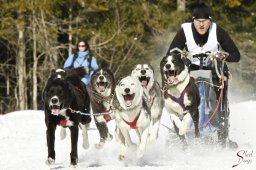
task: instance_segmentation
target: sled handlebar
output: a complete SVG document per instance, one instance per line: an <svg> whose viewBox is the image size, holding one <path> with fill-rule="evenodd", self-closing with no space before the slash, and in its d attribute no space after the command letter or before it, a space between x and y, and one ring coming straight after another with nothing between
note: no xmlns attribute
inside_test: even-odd
<svg viewBox="0 0 256 170"><path fill-rule="evenodd" d="M221 78L222 74L223 76L224 63L226 59L229 55L229 53L227 52L222 51L218 51L213 53L211 52L202 53L194 55L193 56L194 59L195 57L199 59L200 61L200 66L198 67L202 68L203 62L204 60L209 59L212 61L213 61L215 70L218 77ZM216 61L221 61L221 64L217 64L219 63Z"/></svg>
<svg viewBox="0 0 256 170"><path fill-rule="evenodd" d="M224 65L224 63L226 59L229 55L229 53L227 52L222 51L212 52L207 52L194 55L192 55L176 47L170 50L169 53L176 51L181 54L187 59L185 60L189 60L188 64L185 65L190 65L191 63L191 59L194 58L198 58L200 61L199 69L203 69L204 65L203 67L204 60L210 60L213 65L210 66L214 67L219 78L220 78L223 73ZM217 64L219 63L216 61L221 61L221 64Z"/></svg>
<svg viewBox="0 0 256 170"><path fill-rule="evenodd" d="M202 53L194 55L193 54L193 58L197 58L201 60L204 59L209 58L211 60L216 60L214 59L221 60L225 60L229 55L229 53L227 52L222 51L218 51L216 52L212 52L214 53L210 52Z"/></svg>

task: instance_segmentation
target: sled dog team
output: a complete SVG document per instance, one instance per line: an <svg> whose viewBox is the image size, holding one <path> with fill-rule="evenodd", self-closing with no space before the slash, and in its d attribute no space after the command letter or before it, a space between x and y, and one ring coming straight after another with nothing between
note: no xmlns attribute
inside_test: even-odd
<svg viewBox="0 0 256 170"><path fill-rule="evenodd" d="M68 127L71 133L71 148L70 159L71 165L77 165L78 158L77 153L78 132L79 128L82 130L83 138L83 148L89 148L87 129L91 119L89 113L91 103L92 114L100 136L100 141L94 145L98 149L103 147L105 142L112 140L113 136L109 132L107 122L114 119L116 126L114 137L120 144L120 152L118 156L119 160L124 160L126 156L127 147L135 151L137 158L141 158L143 155L148 142L152 142L157 139L158 133L163 107L169 112L176 132L185 147L187 145L185 135L193 121L195 130L195 137L199 138L199 130L198 126L199 116L198 108L200 101L199 93L193 78L189 74L187 66L184 64L185 55L173 52L165 56L161 61L160 68L162 83L162 88L158 83L152 66L148 64L138 64L132 69L131 74L116 80L110 70L106 69L99 69L94 72L91 79L89 93L87 91L85 86L81 81L81 77L89 72L84 68L64 70L58 69L51 72L45 87L43 94L43 98L45 106L45 121L47 128L46 134L47 138L48 154L46 163L50 165L54 164L55 158L55 152L54 148L55 142L55 134L56 126L59 125L65 128ZM129 133L131 129L135 129L140 141L138 145L133 142ZM65 138L65 130L61 130L61 138Z"/></svg>

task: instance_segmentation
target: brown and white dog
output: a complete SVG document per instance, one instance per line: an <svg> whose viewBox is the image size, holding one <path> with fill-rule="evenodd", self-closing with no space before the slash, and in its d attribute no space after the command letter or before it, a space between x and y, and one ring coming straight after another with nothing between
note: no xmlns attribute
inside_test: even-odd
<svg viewBox="0 0 256 170"><path fill-rule="evenodd" d="M155 78L153 67L149 64L137 64L133 69L131 75L131 76L136 77L140 81L143 88L146 92L147 95L146 95L149 107L151 111L152 128L150 128L150 134L149 141L153 141L158 137L158 133L163 107L163 101L161 93L160 85L159 84Z"/></svg>
<svg viewBox="0 0 256 170"><path fill-rule="evenodd" d="M191 122L193 121L195 129L195 136L199 138L199 129L198 125L199 121L199 114L198 107L200 103L200 98L198 89L193 78L189 74L187 66L185 65L186 57L178 50L172 50L161 60L160 64L161 74L163 86L163 91L165 106L166 110L170 113L173 124L176 132L186 148L187 144L185 138L185 133L189 130Z"/></svg>
<svg viewBox="0 0 256 170"><path fill-rule="evenodd" d="M115 94L112 103L114 110L116 118L116 137L117 141L121 143L121 149L119 157L119 160L124 160L125 158L127 147L131 148L133 150L137 150L137 159L143 156L145 149L149 133L149 126L151 121L150 116L150 110L146 102L147 102L143 96L144 92L143 88L137 78L130 76L128 76L121 79L117 84L115 90ZM138 147L134 142L133 144L129 131L135 129L138 136L140 140Z"/></svg>

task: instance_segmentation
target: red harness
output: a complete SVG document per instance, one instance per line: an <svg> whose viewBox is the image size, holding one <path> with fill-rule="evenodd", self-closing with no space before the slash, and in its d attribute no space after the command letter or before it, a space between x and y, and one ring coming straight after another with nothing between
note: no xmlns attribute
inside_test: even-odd
<svg viewBox="0 0 256 170"><path fill-rule="evenodd" d="M155 95L153 98L151 95L149 100L148 100L150 107L153 105L155 99Z"/></svg>
<svg viewBox="0 0 256 170"><path fill-rule="evenodd" d="M110 121L111 120L111 116L107 113L112 109L108 109L110 110L105 110L107 111L103 112L103 116L106 121Z"/></svg>
<svg viewBox="0 0 256 170"><path fill-rule="evenodd" d="M65 119L63 120L61 120L59 124L61 125L59 126L65 127L67 122L67 120Z"/></svg>
<svg viewBox="0 0 256 170"><path fill-rule="evenodd" d="M136 117L132 122L129 122L123 119L132 129L136 129L139 127L136 126L138 118L139 118L141 111L140 111L138 115Z"/></svg>

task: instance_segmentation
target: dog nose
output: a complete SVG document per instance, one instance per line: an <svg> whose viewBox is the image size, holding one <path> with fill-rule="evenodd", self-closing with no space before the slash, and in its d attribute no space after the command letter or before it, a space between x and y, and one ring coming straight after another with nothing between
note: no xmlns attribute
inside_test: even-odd
<svg viewBox="0 0 256 170"><path fill-rule="evenodd" d="M143 75L147 73L146 72L145 70L141 70L141 74Z"/></svg>
<svg viewBox="0 0 256 170"><path fill-rule="evenodd" d="M105 78L103 76L99 76L99 79L102 80Z"/></svg>
<svg viewBox="0 0 256 170"><path fill-rule="evenodd" d="M170 69L171 67L171 65L169 64L167 64L165 65L166 69Z"/></svg>
<svg viewBox="0 0 256 170"><path fill-rule="evenodd" d="M52 104L54 104L58 103L58 98L52 98L51 100Z"/></svg>
<svg viewBox="0 0 256 170"><path fill-rule="evenodd" d="M127 94L128 92L129 94L130 90L129 88L125 88L124 90Z"/></svg>

